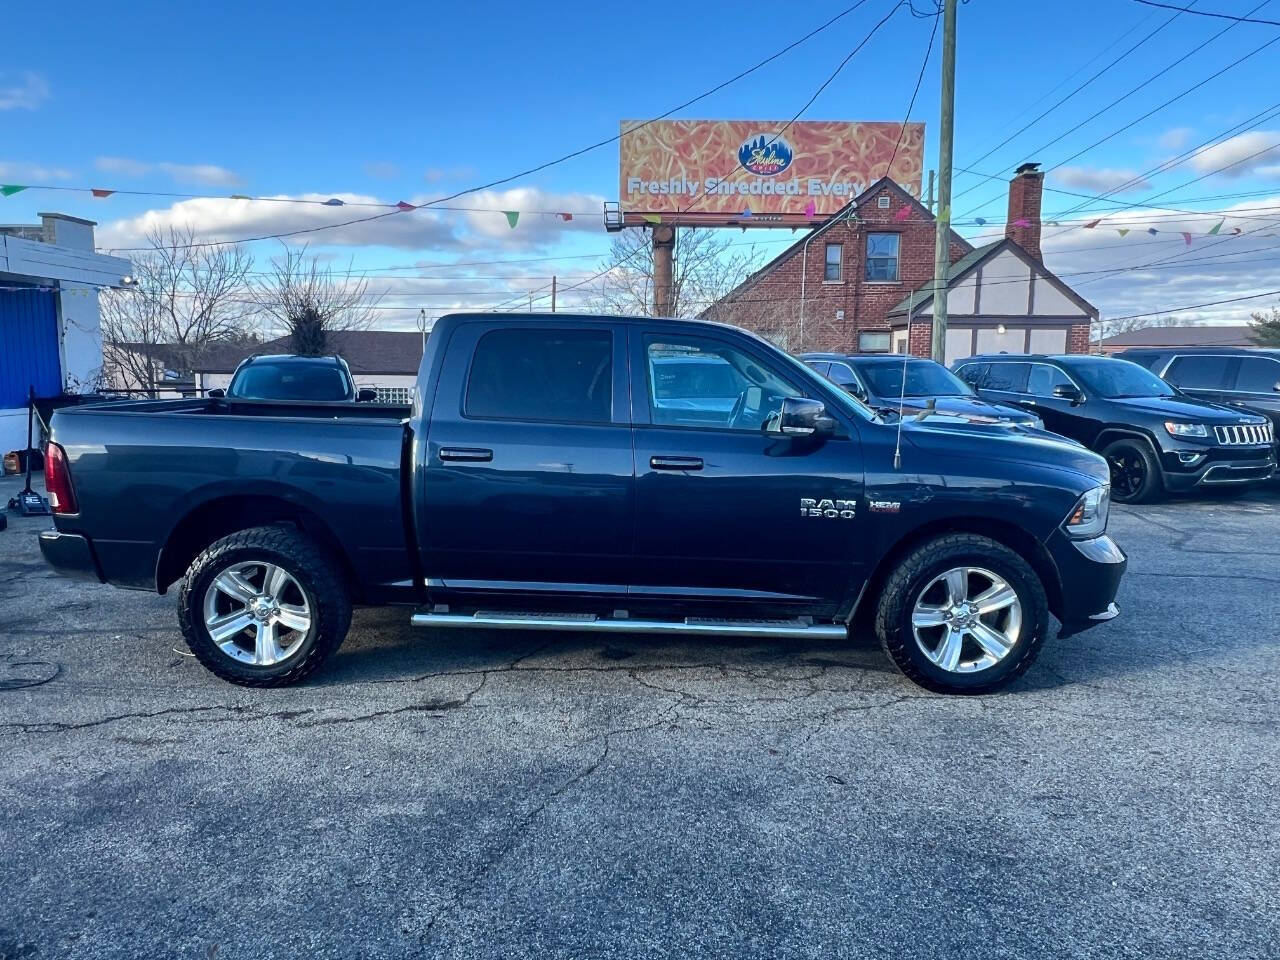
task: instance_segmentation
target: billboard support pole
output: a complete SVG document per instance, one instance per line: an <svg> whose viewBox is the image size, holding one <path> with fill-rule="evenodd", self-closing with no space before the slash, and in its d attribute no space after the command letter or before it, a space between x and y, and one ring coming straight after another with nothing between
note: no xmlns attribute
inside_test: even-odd
<svg viewBox="0 0 1280 960"><path fill-rule="evenodd" d="M672 286L675 227L663 224L652 227L652 238L654 297L653 314L659 317L667 317L672 315Z"/></svg>
<svg viewBox="0 0 1280 960"><path fill-rule="evenodd" d="M945 363L945 347L947 323L947 278L950 267L951 182L952 178L954 127L954 90L957 0L944 0L943 25L943 50L941 74L940 123L935 258L932 310L931 356L936 362Z"/></svg>

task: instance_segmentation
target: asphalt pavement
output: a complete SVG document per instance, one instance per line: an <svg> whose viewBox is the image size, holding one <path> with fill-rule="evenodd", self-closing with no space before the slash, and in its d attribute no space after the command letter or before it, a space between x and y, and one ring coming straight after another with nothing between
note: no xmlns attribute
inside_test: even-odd
<svg viewBox="0 0 1280 960"><path fill-rule="evenodd" d="M303 687L255 692L219 682L188 655L175 626L175 599L59 579L41 563L33 534L49 522L11 517L0 551L0 958L762 957L1277 957L1280 946L1280 491L1235 498L1193 499L1113 511L1112 534L1131 556L1118 620L1071 639L1051 640L1030 672L1005 693L973 699L932 696L898 675L869 636L846 642L748 642L413 631L404 610L357 610L349 639L328 667ZM0 480L0 504L20 487Z"/></svg>

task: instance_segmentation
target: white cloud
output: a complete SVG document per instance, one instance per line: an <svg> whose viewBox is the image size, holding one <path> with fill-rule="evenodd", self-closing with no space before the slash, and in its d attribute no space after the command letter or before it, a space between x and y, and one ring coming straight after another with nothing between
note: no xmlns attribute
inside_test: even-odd
<svg viewBox="0 0 1280 960"><path fill-rule="evenodd" d="M1125 192L1132 190L1149 188L1150 183L1137 172L1132 170L1107 168L1099 169L1072 166L1061 168L1054 172L1055 179L1068 186L1100 192Z"/></svg>
<svg viewBox="0 0 1280 960"><path fill-rule="evenodd" d="M400 168L396 163L380 161L378 162L368 162L363 165L363 170L366 175L378 179L393 179L399 176L400 172Z"/></svg>
<svg viewBox="0 0 1280 960"><path fill-rule="evenodd" d="M75 179L76 174L72 171L59 167L53 167L32 163L14 161L10 162L0 161L0 179L15 183L44 182Z"/></svg>
<svg viewBox="0 0 1280 960"><path fill-rule="evenodd" d="M1240 178L1266 169L1280 159L1280 131L1254 131L1236 136L1197 152L1189 161L1193 168L1203 174L1216 172L1227 178Z"/></svg>
<svg viewBox="0 0 1280 960"><path fill-rule="evenodd" d="M160 172L176 182L212 186L235 186L241 182L241 178L231 170L214 164L180 164L169 162L150 163L130 158L103 156L95 159L95 166L99 171L131 177L141 177L153 172Z"/></svg>
<svg viewBox="0 0 1280 960"><path fill-rule="evenodd" d="M51 92L47 81L39 74L33 71L0 72L0 110L24 109L29 110L38 109L50 96Z"/></svg>
<svg viewBox="0 0 1280 960"><path fill-rule="evenodd" d="M1194 128L1186 127L1176 127L1162 133L1157 140L1157 144L1160 148L1168 150L1180 150L1185 146L1194 132Z"/></svg>

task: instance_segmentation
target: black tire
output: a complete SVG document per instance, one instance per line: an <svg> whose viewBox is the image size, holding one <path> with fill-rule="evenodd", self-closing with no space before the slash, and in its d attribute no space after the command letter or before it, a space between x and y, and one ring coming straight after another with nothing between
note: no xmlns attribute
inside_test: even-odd
<svg viewBox="0 0 1280 960"><path fill-rule="evenodd" d="M1111 471L1111 497L1113 501L1128 504L1146 503L1157 499L1164 493L1160 465L1149 444L1142 440L1134 439L1121 439L1110 444L1101 451Z"/></svg>
<svg viewBox="0 0 1280 960"><path fill-rule="evenodd" d="M255 527L233 533L213 543L192 561L178 596L179 624L188 647L206 668L226 681L249 687L277 687L297 683L313 672L338 649L347 634L351 618L351 604L348 589L336 559L309 537L289 525ZM215 643L206 627L203 606L206 593L215 577L237 564L250 564L258 561L282 567L301 590L312 613L309 627L283 661L272 665L258 665L235 659Z"/></svg>
<svg viewBox="0 0 1280 960"><path fill-rule="evenodd" d="M875 621L876 632L886 653L910 680L931 691L950 694L984 694L1000 689L1027 670L1039 652L1050 626L1046 592L1037 574L1023 557L997 541L975 534L949 534L925 543L908 554L889 575L880 594ZM1021 606L1022 624L1017 638L1001 661L971 673L948 672L930 660L918 644L912 626L912 612L917 601L933 581L947 570L963 566L981 568L999 575L1015 593Z"/></svg>

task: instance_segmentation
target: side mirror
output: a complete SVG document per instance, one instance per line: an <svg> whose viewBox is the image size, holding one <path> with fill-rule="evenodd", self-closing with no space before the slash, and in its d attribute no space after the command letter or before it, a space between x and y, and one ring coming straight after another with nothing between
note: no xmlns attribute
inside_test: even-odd
<svg viewBox="0 0 1280 960"><path fill-rule="evenodd" d="M357 393L357 402L372 402L377 400L377 393L376 389L370 388L360 388Z"/></svg>
<svg viewBox="0 0 1280 960"><path fill-rule="evenodd" d="M224 389L220 388L212 388L207 393L208 398L224 398L226 394Z"/></svg>
<svg viewBox="0 0 1280 960"><path fill-rule="evenodd" d="M1278 381L1273 385L1272 390L1276 392L1280 392L1280 381Z"/></svg>
<svg viewBox="0 0 1280 960"><path fill-rule="evenodd" d="M835 423L826 413L824 404L820 401L804 398L783 398L776 422L778 433L789 436L829 435L834 431Z"/></svg>
<svg viewBox="0 0 1280 960"><path fill-rule="evenodd" d="M1075 386L1067 384L1060 384L1053 387L1052 394L1055 398L1063 399L1070 401L1073 405L1078 404L1083 401L1084 397L1080 390Z"/></svg>

